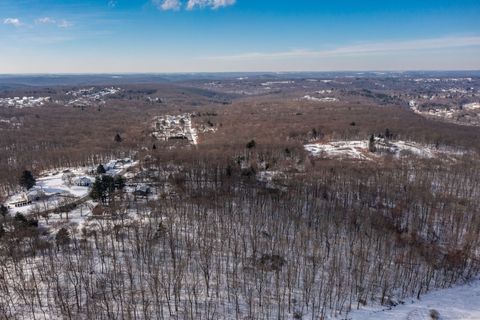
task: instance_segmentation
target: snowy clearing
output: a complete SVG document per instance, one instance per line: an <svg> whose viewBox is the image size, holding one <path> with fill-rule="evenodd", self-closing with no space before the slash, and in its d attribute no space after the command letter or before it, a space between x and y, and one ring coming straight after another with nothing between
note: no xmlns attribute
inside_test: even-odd
<svg viewBox="0 0 480 320"><path fill-rule="evenodd" d="M8 207L15 213L19 212L24 214L33 211L45 211L54 209L66 203L84 198L88 196L91 186L95 179L95 167L80 167L78 168L66 168L60 171L45 171L37 180L35 186L26 192L20 192L15 194L8 198L7 203ZM130 158L112 160L104 165L107 175L113 176L120 175L124 175L128 168L138 165L138 161L134 162Z"/></svg>
<svg viewBox="0 0 480 320"><path fill-rule="evenodd" d="M265 86L280 85L285 84L293 84L296 82L294 81L267 81L269 82L265 82L260 85Z"/></svg>
<svg viewBox="0 0 480 320"><path fill-rule="evenodd" d="M415 142L407 141L387 141L384 139L376 138L375 141L376 152L369 152L369 140L335 141L324 143L320 143L308 144L303 147L314 156L319 157L337 159L373 160L383 155L389 154L399 158L406 155L413 155L422 158L435 158L440 155L457 156L461 156L465 152L443 149L438 149L433 146L423 145Z"/></svg>
<svg viewBox="0 0 480 320"><path fill-rule="evenodd" d="M479 102L475 102L475 103L464 104L463 107L463 109L468 110L475 110L480 109L480 104Z"/></svg>
<svg viewBox="0 0 480 320"><path fill-rule="evenodd" d="M302 98L300 99L305 100L319 102L336 102L340 101L336 98L334 97L327 97L319 98L308 95L306 95Z"/></svg>

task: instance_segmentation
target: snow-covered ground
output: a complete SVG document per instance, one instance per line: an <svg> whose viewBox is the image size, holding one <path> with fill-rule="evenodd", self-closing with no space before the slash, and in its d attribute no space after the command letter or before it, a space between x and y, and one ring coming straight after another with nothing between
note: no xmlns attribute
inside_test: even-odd
<svg viewBox="0 0 480 320"><path fill-rule="evenodd" d="M337 141L326 143L321 143L309 144L305 145L305 149L313 155L318 156L330 158L348 158L365 160L369 158L366 155L368 146L368 142L366 141Z"/></svg>
<svg viewBox="0 0 480 320"><path fill-rule="evenodd" d="M333 97L324 97L320 98L308 95L306 95L300 99L305 100L319 102L335 102L339 101L337 98Z"/></svg>
<svg viewBox="0 0 480 320"><path fill-rule="evenodd" d="M177 116L169 115L155 117L152 125L153 131L152 135L156 138L160 140L179 139L183 139L188 140L191 144L196 145L198 142L197 130L193 127L192 122L191 114L185 113L187 114L175 115Z"/></svg>
<svg viewBox="0 0 480 320"><path fill-rule="evenodd" d="M411 110L417 114L424 116L430 116L442 118L447 119L452 119L456 113L454 110L436 108L438 109L430 109L427 111L423 111L418 108L418 104L413 100L409 103Z"/></svg>
<svg viewBox="0 0 480 320"><path fill-rule="evenodd" d="M464 154L464 152L444 149L437 149L433 146L423 145L415 142L407 141L387 141L383 139L375 138L375 146L377 150L375 153L369 151L369 140L338 141L334 141L326 143L320 143L308 144L303 147L314 156L327 158L340 159L373 160L385 154L390 154L396 157L401 157L405 155L412 155L423 158L434 158L440 155L457 156Z"/></svg>
<svg viewBox="0 0 480 320"><path fill-rule="evenodd" d="M22 97L4 98L0 98L0 107L12 107L16 108L35 107L41 106L50 101L50 97L35 97L29 96L31 97Z"/></svg>
<svg viewBox="0 0 480 320"><path fill-rule="evenodd" d="M480 109L480 104L479 102L475 102L475 103L464 104L463 107L463 109L468 110L475 110Z"/></svg>
<svg viewBox="0 0 480 320"><path fill-rule="evenodd" d="M468 78L446 78L442 79L436 78L419 78L413 79L413 81L418 82L432 83L439 82L471 82L472 80L472 78Z"/></svg>
<svg viewBox="0 0 480 320"><path fill-rule="evenodd" d="M288 81L268 81L261 84L263 86L282 85L285 84L293 84L296 82L294 81L290 81L286 80Z"/></svg>
<svg viewBox="0 0 480 320"><path fill-rule="evenodd" d="M405 303L389 309L371 308L367 308L355 311L349 314L345 319L359 320L432 320L431 313L435 310L438 314L440 320L480 320L480 279L469 284L461 285L446 289L437 290L421 296L420 300L412 299L405 301Z"/></svg>
<svg viewBox="0 0 480 320"><path fill-rule="evenodd" d="M21 122L15 117L13 117L9 119L4 118L0 118L0 126L3 125L10 126L8 127L18 128L21 126Z"/></svg>

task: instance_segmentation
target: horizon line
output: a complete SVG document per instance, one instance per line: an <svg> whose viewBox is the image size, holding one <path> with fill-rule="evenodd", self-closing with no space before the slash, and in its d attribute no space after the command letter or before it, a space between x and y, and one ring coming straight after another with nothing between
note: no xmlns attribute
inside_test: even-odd
<svg viewBox="0 0 480 320"><path fill-rule="evenodd" d="M107 75L111 76L118 75L183 75L206 74L291 74L314 73L397 73L420 72L480 72L480 69L410 69L400 70L390 69L364 70L358 69L360 70L327 70L295 71L183 71L161 72L144 72L140 71L126 72L50 72L21 73L23 72L15 73L0 73L0 77L11 76L44 76L48 75L57 76L71 76L94 75Z"/></svg>

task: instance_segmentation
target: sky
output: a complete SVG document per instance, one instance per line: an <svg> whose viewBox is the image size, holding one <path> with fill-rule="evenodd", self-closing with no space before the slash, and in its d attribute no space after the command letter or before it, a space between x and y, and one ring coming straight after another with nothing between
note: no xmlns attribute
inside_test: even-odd
<svg viewBox="0 0 480 320"><path fill-rule="evenodd" d="M480 0L216 0L0 0L0 74L27 73L118 73L227 72L348 71L461 70L480 70Z"/></svg>

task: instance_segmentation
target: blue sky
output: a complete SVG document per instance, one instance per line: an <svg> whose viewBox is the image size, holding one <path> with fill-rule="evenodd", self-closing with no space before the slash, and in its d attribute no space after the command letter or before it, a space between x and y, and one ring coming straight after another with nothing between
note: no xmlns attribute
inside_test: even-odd
<svg viewBox="0 0 480 320"><path fill-rule="evenodd" d="M455 1L439 0L385 0L381 1L363 0L298 0L292 1L270 0L37 0L0 0L0 73L93 73L153 72L290 71L373 70L453 70L480 69L480 1L460 0Z"/></svg>

